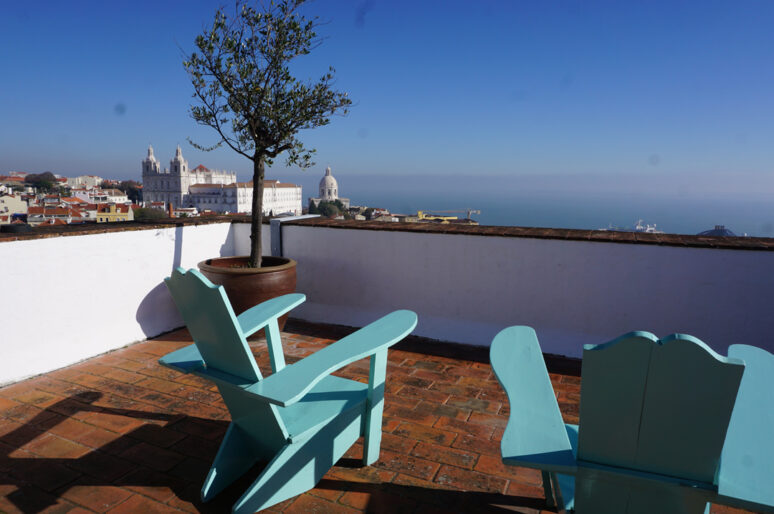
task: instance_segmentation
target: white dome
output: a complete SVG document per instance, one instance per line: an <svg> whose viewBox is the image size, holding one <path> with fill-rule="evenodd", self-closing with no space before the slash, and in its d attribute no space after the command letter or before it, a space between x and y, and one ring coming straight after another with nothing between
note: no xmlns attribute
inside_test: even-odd
<svg viewBox="0 0 774 514"><path fill-rule="evenodd" d="M319 197L323 200L329 201L338 199L338 185L336 179L331 174L331 168L327 167L325 176L321 180L319 186Z"/></svg>

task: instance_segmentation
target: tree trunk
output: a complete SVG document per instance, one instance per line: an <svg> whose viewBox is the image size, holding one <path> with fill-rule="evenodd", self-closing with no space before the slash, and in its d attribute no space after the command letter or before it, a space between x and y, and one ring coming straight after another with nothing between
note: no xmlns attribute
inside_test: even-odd
<svg viewBox="0 0 774 514"><path fill-rule="evenodd" d="M262 251L262 240L261 238L264 182L264 175L265 169L264 156L256 156L253 160L254 165L253 170L253 192L252 205L251 228L251 251L248 266L257 268L261 267Z"/></svg>

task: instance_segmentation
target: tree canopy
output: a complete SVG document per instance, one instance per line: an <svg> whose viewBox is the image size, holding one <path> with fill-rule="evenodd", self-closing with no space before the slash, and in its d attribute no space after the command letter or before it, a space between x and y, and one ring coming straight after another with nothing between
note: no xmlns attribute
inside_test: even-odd
<svg viewBox="0 0 774 514"><path fill-rule="evenodd" d="M44 192L50 191L59 185L53 173L47 172L38 174L28 174L25 178L25 183L30 185Z"/></svg>
<svg viewBox="0 0 774 514"><path fill-rule="evenodd" d="M117 189L127 194L128 199L134 203L138 204L142 202L142 187L140 183L133 180L124 180L114 186Z"/></svg>
<svg viewBox="0 0 774 514"><path fill-rule="evenodd" d="M290 68L291 62L298 57L308 54L322 42L314 29L318 26L318 18L306 19L298 10L305 0L279 0L254 7L245 2L237 0L232 19L221 9L217 10L212 27L206 30L194 40L198 51L185 56L184 64L193 85L196 104L191 106L190 114L197 123L214 128L220 139L212 146L203 146L189 140L194 147L207 151L225 144L236 152L253 161L253 193L250 267L259 267L264 170L278 155L286 153L286 164L306 168L314 164L311 159L315 149L307 149L296 134L301 130L327 125L333 113L346 114L351 101L345 92L333 90L334 69L330 67L318 80L306 82L294 77Z"/></svg>
<svg viewBox="0 0 774 514"><path fill-rule="evenodd" d="M319 214L325 217L335 217L342 215L347 219L351 219L351 216L340 200L337 200L331 201L321 201L316 205L314 201L310 201L308 212L310 214Z"/></svg>

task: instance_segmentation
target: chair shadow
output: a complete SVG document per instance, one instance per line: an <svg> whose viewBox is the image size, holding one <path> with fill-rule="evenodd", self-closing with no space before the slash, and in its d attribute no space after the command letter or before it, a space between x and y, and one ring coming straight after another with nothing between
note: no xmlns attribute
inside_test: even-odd
<svg viewBox="0 0 774 514"><path fill-rule="evenodd" d="M423 512L456 512L463 513L512 512L557 511L547 506L545 499L540 498L485 492L454 490L424 487L413 485L403 485L391 483L373 483L324 479L317 484L316 489L333 491L366 493L370 496L364 510L368 513ZM337 467L362 467L360 459L348 459L344 458L337 463Z"/></svg>
<svg viewBox="0 0 774 514"><path fill-rule="evenodd" d="M266 463L258 464L205 505L200 501L200 490L229 422L178 414L157 413L94 404L104 396L100 391L83 391L49 406L17 428L0 436L0 485L17 487L5 497L21 512L37 513L54 505L74 487L98 487L102 486L168 488L179 500L190 503L200 512L228 512L261 471ZM325 490L370 493L365 512L394 512L430 509L451 512L488 512L517 511L521 509L547 509L543 499L490 493L457 491L387 483L364 483L341 480L323 479L315 488ZM26 453L23 447L41 437L75 414L92 412L145 420L144 424L77 458L42 458L19 456ZM153 449L163 456L163 446L153 446L153 442L180 441L196 432L197 428L209 431L197 440L213 442L205 445L198 444L195 450L196 458L189 457L177 463L174 473L155 470ZM342 458L335 465L340 468L363 468L361 459Z"/></svg>
<svg viewBox="0 0 774 514"><path fill-rule="evenodd" d="M14 485L16 489L5 497L21 512L40 512L50 507L71 488L80 486L167 487L181 500L192 503L201 512L226 512L250 483L250 473L225 490L215 501L203 504L199 497L199 490L217 450L221 435L217 437L213 445L201 448L201 466L192 465L188 476L176 476L154 469L142 462L153 462L153 455L143 455L144 443L155 441L173 440L180 435L187 436L191 431L179 431L175 428L194 425L208 426L210 430L225 433L228 422L175 414L158 413L93 405L103 396L101 392L89 391L76 394L49 406L19 427L0 436L0 486ZM102 413L144 420L148 422L77 458L42 458L17 456L26 453L23 447L41 437L75 414L89 412Z"/></svg>

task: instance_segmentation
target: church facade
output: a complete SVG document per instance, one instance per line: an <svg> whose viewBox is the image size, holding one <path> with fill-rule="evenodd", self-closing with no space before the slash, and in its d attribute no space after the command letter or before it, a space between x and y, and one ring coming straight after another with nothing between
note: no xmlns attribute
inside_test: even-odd
<svg viewBox="0 0 774 514"><path fill-rule="evenodd" d="M142 161L143 199L146 205L156 202L163 202L166 208L196 207L199 212L207 210L219 213L250 213L252 208L252 182L241 183L237 182L236 173L209 169L201 165L189 171L188 161L183 158L179 144L175 156L170 162L170 168L162 170L153 153L153 148L149 145L147 157ZM264 180L263 214L268 215L291 214L297 215L302 213L302 187L292 184L281 183L276 180Z"/></svg>
<svg viewBox="0 0 774 514"><path fill-rule="evenodd" d="M193 170L189 170L188 163L183 157L180 146L177 146L175 157L170 161L170 168L161 170L160 165L153 153L153 148L149 145L147 156L142 162L143 201L148 203L155 202L164 202L167 206L178 207L190 207L195 205L187 205L190 187L196 184L229 184L236 183L236 174L233 172L210 170L201 165Z"/></svg>

